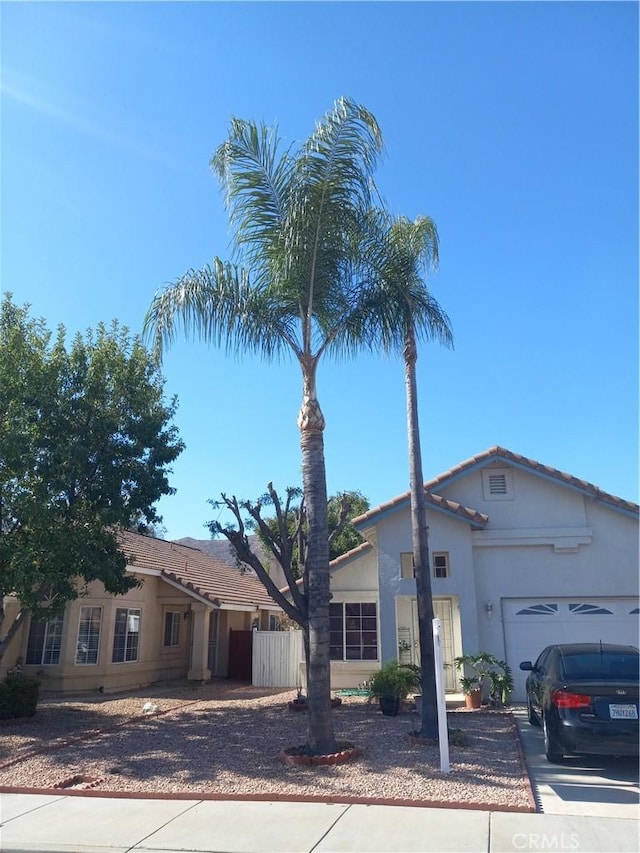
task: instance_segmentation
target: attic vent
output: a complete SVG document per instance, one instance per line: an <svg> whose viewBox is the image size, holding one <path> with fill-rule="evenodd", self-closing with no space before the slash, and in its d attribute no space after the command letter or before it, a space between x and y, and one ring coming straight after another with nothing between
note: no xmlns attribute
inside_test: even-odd
<svg viewBox="0 0 640 853"><path fill-rule="evenodd" d="M514 496L513 487L512 471L508 468L489 468L482 471L483 479L483 490L485 500L512 500Z"/></svg>
<svg viewBox="0 0 640 853"><path fill-rule="evenodd" d="M505 474L490 474L488 478L489 484L489 495L507 495L507 483Z"/></svg>

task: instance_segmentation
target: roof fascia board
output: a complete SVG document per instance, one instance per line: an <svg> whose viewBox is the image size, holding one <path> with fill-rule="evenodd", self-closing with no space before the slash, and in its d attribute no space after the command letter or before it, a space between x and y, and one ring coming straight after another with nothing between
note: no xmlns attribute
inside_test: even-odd
<svg viewBox="0 0 640 853"><path fill-rule="evenodd" d="M363 531L374 528L381 520L386 518L405 508L410 502L410 498L406 498L393 506L383 509L372 518L353 526L363 535ZM467 524L472 527L484 526L481 521L464 517L459 513L437 504L428 501L425 508L428 512L432 510L441 513L446 516Z"/></svg>
<svg viewBox="0 0 640 853"><path fill-rule="evenodd" d="M625 507L616 505L600 497L589 490L576 484L566 481L543 470L530 466L499 453L496 453L477 460L461 470L434 482L434 488L439 489L449 485L479 469L483 469L497 462L523 471L531 475L540 477L556 485L568 488L605 506L614 511L619 512L637 520L637 513Z"/></svg>
<svg viewBox="0 0 640 853"><path fill-rule="evenodd" d="M330 571L333 572L338 571L356 561L365 555L370 553L373 547L370 542L365 542L353 549L352 552L347 552L331 561L329 565ZM369 546L364 549L363 545Z"/></svg>
<svg viewBox="0 0 640 853"><path fill-rule="evenodd" d="M534 468L518 461L512 460L502 456L495 457L509 466L513 467L557 485L567 488L601 504L614 511L620 512L637 520L637 514L628 508L616 505L599 496L588 489L572 482L568 482L545 471Z"/></svg>
<svg viewBox="0 0 640 853"><path fill-rule="evenodd" d="M126 571L133 574L137 574L157 577L162 576L162 571L158 569L137 567L135 564L128 564L126 567Z"/></svg>
<svg viewBox="0 0 640 853"><path fill-rule="evenodd" d="M191 598L192 598L201 603L204 603L212 609L221 609L220 605L216 605L211 599L201 595L181 584L162 574L161 575L162 580L169 585L179 590Z"/></svg>

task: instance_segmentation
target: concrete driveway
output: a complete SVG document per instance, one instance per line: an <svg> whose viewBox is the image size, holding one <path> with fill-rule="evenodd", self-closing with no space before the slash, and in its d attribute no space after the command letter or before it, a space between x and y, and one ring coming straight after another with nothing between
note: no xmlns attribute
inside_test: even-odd
<svg viewBox="0 0 640 853"><path fill-rule="evenodd" d="M525 707L514 709L514 715L519 729L538 810L546 814L623 818L639 819L640 792L638 759L591 756L566 757L561 764L552 764L545 758L542 729L528 724Z"/></svg>

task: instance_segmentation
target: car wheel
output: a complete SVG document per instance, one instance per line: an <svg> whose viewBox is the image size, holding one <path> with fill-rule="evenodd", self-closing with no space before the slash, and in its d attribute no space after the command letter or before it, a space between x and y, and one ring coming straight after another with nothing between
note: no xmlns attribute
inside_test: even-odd
<svg viewBox="0 0 640 853"><path fill-rule="evenodd" d="M544 739L544 745L545 755L548 761L554 763L560 763L563 757L563 753L549 727L547 720L546 714L543 713L542 724Z"/></svg>
<svg viewBox="0 0 640 853"><path fill-rule="evenodd" d="M527 695L527 715L528 721L531 725L536 726L540 726L540 721L537 715L533 709L531 703L531 699L529 695Z"/></svg>

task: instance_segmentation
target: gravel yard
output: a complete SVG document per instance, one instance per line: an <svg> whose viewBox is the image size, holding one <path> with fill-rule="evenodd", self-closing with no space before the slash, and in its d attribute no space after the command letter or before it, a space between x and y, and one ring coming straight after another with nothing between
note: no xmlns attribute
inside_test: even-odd
<svg viewBox="0 0 640 853"><path fill-rule="evenodd" d="M284 766L277 758L283 749L305 743L307 713L289 711L286 703L295 697L295 691L254 688L225 681L202 685L149 688L136 694L60 700L42 700L34 719L5 724L0 729L0 792L20 788L47 789L77 781L75 787L93 787L96 791L182 793L209 795L346 798L424 803L472 805L527 811L532 809L527 778L522 766L515 724L509 712L450 710L448 727L462 730L468 737L467 747L450 746L451 773L442 774L437 747L408 744L402 737L418 726L415 712L407 711L395 717L384 717L375 705L360 697L343 697L343 705L332 712L337 740L349 741L362 749L362 757L350 763L321 767ZM145 716L141 710L147 701L158 707L154 715Z"/></svg>

